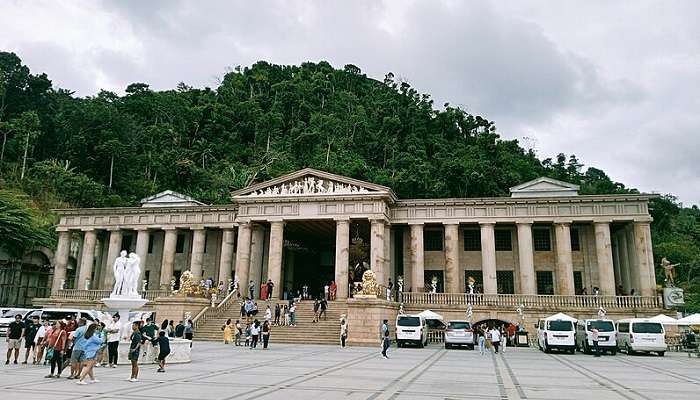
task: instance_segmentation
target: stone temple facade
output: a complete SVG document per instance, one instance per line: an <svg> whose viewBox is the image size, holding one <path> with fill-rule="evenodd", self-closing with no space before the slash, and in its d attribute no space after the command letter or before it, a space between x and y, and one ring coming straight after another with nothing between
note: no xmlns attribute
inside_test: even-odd
<svg viewBox="0 0 700 400"><path fill-rule="evenodd" d="M226 284L236 277L244 294L251 280L256 294L262 281L270 279L275 283L274 298L282 299L306 286L315 293L333 279L338 285L338 300L349 297L352 275L358 263L364 260L377 276L380 285L402 281L404 292L416 295L430 291L448 294L465 294L471 281L476 292L488 295L567 296L598 293L603 296L635 294L649 299L656 296L648 201L654 195L578 195L578 186L544 177L511 188L511 197L485 198L400 199L387 187L312 169L305 169L233 192L230 205L208 205L170 190L142 200L142 207L60 210L59 239L55 255L52 291L111 289L111 264L122 249L138 254L142 260L143 278L149 290L167 290L183 271L190 270L196 279L209 279Z"/></svg>

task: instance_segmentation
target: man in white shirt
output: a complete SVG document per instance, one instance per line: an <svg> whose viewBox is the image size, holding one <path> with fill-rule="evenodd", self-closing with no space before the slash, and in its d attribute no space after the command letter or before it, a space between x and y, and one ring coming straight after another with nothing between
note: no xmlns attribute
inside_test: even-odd
<svg viewBox="0 0 700 400"><path fill-rule="evenodd" d="M120 329L121 327L119 314L115 314L112 318L112 322L110 322L106 329L108 334L107 340L108 342L108 350L109 368L116 368L118 360L118 347L120 339Z"/></svg>
<svg viewBox="0 0 700 400"><path fill-rule="evenodd" d="M495 327L492 327L490 331L492 344L494 348L495 353L498 354L501 336L501 334L499 330Z"/></svg>

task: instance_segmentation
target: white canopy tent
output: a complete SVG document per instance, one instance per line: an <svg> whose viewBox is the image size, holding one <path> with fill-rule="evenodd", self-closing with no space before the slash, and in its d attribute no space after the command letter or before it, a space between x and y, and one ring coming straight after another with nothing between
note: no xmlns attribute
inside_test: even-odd
<svg viewBox="0 0 700 400"><path fill-rule="evenodd" d="M544 319L548 321L553 320L561 320L570 321L574 323L576 323L578 320L566 314L562 313L558 313L553 315L546 318Z"/></svg>
<svg viewBox="0 0 700 400"><path fill-rule="evenodd" d="M436 320L443 321L443 317L440 315L430 310L426 310L416 315L418 315L427 320Z"/></svg>
<svg viewBox="0 0 700 400"><path fill-rule="evenodd" d="M677 320L677 324L680 325L700 325L700 313L696 313Z"/></svg>
<svg viewBox="0 0 700 400"><path fill-rule="evenodd" d="M664 325L677 325L679 321L672 317L662 314L660 314L653 317L649 318L649 320L662 323Z"/></svg>

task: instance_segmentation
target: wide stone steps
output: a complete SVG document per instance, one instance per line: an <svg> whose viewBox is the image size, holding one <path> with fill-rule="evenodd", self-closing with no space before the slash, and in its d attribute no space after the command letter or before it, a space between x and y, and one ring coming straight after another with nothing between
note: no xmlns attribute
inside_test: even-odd
<svg viewBox="0 0 700 400"><path fill-rule="evenodd" d="M303 301L297 304L296 315L296 326L273 326L271 333L271 342L286 343L325 344L339 344L340 318L347 313L347 305L343 302L329 302L326 319L322 319L318 322L313 322L313 302ZM230 317L234 322L238 318L243 324L247 320L239 316L240 306L232 305L217 316L210 316L203 322L198 325L195 334L195 340L206 340L223 341L222 327ZM262 309L253 319L263 320L266 303L260 301L258 307ZM283 323L284 316L280 319Z"/></svg>

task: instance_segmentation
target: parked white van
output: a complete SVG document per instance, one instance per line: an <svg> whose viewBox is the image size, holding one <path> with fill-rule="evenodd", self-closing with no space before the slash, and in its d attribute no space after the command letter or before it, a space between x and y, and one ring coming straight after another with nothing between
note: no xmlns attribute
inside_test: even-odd
<svg viewBox="0 0 700 400"><path fill-rule="evenodd" d="M402 347L407 343L413 343L422 348L428 344L428 327L424 318L418 315L398 315L396 321L396 339L398 347Z"/></svg>
<svg viewBox="0 0 700 400"><path fill-rule="evenodd" d="M563 313L559 313L552 316L539 320L537 326L537 336L539 349L547 353L554 349L561 350L565 350L573 354L575 351L575 325L578 320Z"/></svg>
<svg viewBox="0 0 700 400"><path fill-rule="evenodd" d="M617 321L617 344L619 349L624 350L629 354L636 352L655 352L660 356L664 356L667 346L665 339L665 330L662 323L653 321L649 319L634 318L632 319L625 319Z"/></svg>
<svg viewBox="0 0 700 400"><path fill-rule="evenodd" d="M614 321L605 319L586 319L577 321L575 340L576 338L576 349L581 351L587 354L591 354L593 347L593 343L591 330L595 326L599 330L598 345L601 352L609 352L614 356L617 351L617 334Z"/></svg>
<svg viewBox="0 0 700 400"><path fill-rule="evenodd" d="M32 318L37 317L41 320L47 320L50 322L67 319L68 316L76 320L80 318L85 318L89 322L94 321L95 317L93 311L88 310L61 308L45 308L43 309L34 309L25 315L25 321L30 322Z"/></svg>

